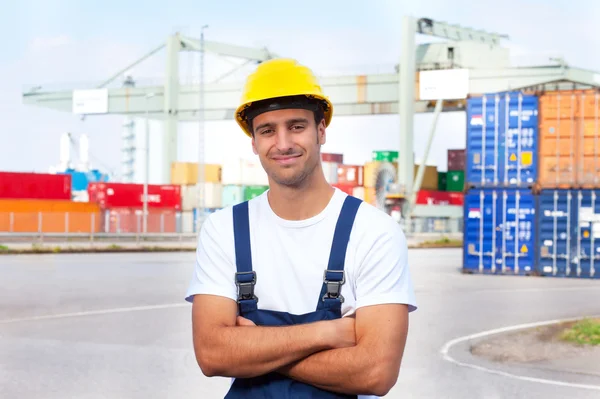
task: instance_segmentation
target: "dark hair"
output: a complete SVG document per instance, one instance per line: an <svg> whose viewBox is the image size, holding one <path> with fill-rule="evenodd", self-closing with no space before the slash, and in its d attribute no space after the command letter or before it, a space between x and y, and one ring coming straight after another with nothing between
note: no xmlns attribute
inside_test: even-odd
<svg viewBox="0 0 600 399"><path fill-rule="evenodd" d="M300 95L298 96L280 97L280 98L265 100L254 103L249 107L243 111L242 116L247 121L249 129L254 137L253 126L253 120L259 115L265 112L283 109L305 109L313 112L315 123L317 126L325 117L325 111L328 106L326 102L315 98Z"/></svg>

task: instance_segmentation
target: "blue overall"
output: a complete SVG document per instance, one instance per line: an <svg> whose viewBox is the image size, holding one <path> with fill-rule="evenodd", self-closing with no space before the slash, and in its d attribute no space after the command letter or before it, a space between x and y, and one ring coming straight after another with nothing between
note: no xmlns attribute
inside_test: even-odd
<svg viewBox="0 0 600 399"><path fill-rule="evenodd" d="M252 268L248 205L247 201L233 206L234 237L237 272L235 276L238 293L239 314L260 326L272 326L293 325L340 318L343 299L341 288L345 282L344 267L346 250L352 228L361 200L349 195L345 201L337 221L327 268L324 272L324 282L317 302L315 311L300 315L283 312L258 309L257 304L258 299L255 295L256 273ZM245 398L268 399L316 399L357 398L357 395L348 395L327 391L292 379L275 372L252 378L236 378L225 398L230 399Z"/></svg>

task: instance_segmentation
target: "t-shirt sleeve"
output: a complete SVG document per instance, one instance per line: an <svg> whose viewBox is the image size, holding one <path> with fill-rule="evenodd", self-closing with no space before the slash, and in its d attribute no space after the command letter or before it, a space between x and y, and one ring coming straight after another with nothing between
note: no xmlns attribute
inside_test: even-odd
<svg viewBox="0 0 600 399"><path fill-rule="evenodd" d="M417 309L413 285L408 264L408 257L407 240L399 225L394 222L392 227L379 235L374 241L359 265L356 281L356 308L374 305L395 303L408 305L410 313Z"/></svg>
<svg viewBox="0 0 600 399"><path fill-rule="evenodd" d="M215 222L213 213L207 218L200 231L196 253L196 260L192 277L186 295L185 300L192 303L194 295L199 294L205 294L221 296L229 298L233 300L237 300L237 291L235 283L235 275L234 254L228 254L227 245L228 241L222 231L223 227L221 221Z"/></svg>

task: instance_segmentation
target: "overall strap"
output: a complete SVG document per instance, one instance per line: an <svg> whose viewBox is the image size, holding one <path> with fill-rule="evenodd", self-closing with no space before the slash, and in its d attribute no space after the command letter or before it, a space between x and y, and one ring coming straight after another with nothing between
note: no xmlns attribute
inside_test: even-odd
<svg viewBox="0 0 600 399"><path fill-rule="evenodd" d="M241 312L252 310L256 310L258 298L254 295L254 290L256 282L256 274L252 269L251 245L249 220L248 201L233 206L233 219L235 251L236 265L237 271L235 275L235 282L238 289L238 303Z"/></svg>
<svg viewBox="0 0 600 399"><path fill-rule="evenodd" d="M344 270L346 253L349 240L355 218L362 201L354 196L347 196L345 200L338 218L335 230L331 248L328 266L324 273L324 281L317 306L317 310L323 309L327 305L336 304L341 304L344 299L341 293L341 288L345 281L345 275Z"/></svg>

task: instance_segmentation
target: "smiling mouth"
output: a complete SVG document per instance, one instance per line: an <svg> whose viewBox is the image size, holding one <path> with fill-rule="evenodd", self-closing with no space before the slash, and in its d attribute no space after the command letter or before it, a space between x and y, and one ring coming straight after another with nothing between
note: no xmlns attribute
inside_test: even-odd
<svg viewBox="0 0 600 399"><path fill-rule="evenodd" d="M300 157L300 153L295 155L278 156L271 158L276 162L282 164L290 163L295 161L296 159Z"/></svg>

